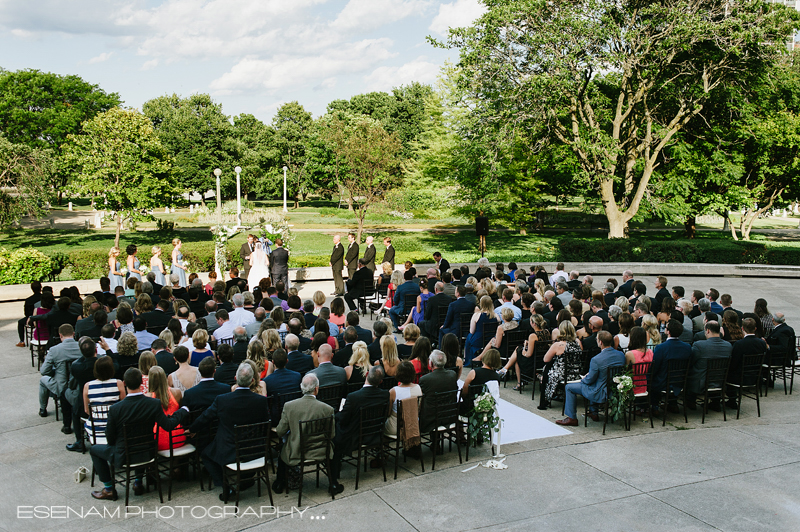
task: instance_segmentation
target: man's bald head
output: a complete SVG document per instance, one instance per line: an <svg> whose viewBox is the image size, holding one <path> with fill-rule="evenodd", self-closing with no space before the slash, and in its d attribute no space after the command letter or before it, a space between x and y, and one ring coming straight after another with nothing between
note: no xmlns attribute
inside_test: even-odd
<svg viewBox="0 0 800 532"><path fill-rule="evenodd" d="M589 320L589 322L592 332L596 332L601 330L603 325L603 319L598 316L592 316Z"/></svg>
<svg viewBox="0 0 800 532"><path fill-rule="evenodd" d="M333 352L332 347L326 343L319 346L318 353L318 359L322 362L328 362L332 360Z"/></svg>

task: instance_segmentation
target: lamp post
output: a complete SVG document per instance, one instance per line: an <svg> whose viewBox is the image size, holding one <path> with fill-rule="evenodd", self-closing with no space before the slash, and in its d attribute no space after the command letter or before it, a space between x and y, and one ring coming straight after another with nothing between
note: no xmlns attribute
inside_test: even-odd
<svg viewBox="0 0 800 532"><path fill-rule="evenodd" d="M218 167L213 172L216 177L216 181L217 189L216 193L217 205L217 213L218 223L217 230L219 233L222 229L221 193L221 189L220 176L222 172ZM219 279L223 278L222 277L219 261L219 246L215 244L215 270Z"/></svg>
<svg viewBox="0 0 800 532"><path fill-rule="evenodd" d="M237 229L242 227L241 202L241 197L240 174L242 169L239 165L234 168L237 178Z"/></svg>
<svg viewBox="0 0 800 532"><path fill-rule="evenodd" d="M284 181L283 190L283 212L288 212L287 207L287 166L283 166Z"/></svg>

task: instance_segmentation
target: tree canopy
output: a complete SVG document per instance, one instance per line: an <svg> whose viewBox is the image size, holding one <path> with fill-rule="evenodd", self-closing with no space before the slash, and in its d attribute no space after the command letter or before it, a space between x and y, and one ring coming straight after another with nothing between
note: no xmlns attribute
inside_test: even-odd
<svg viewBox="0 0 800 532"><path fill-rule="evenodd" d="M798 14L781 6L755 1L727 2L696 0L663 0L655 2L632 0L485 0L488 10L472 27L452 30L446 46L460 49L459 82L477 106L473 109L480 127L493 130L499 139L523 139L534 152L545 142L566 144L575 154L582 170L579 177L599 193L610 228L609 237L625 237L628 222L635 216L650 186L653 172L662 162L662 151L682 128L700 113L713 92L725 85L735 85L743 74L774 63L797 24Z"/></svg>
<svg viewBox="0 0 800 532"><path fill-rule="evenodd" d="M115 245L118 245L123 218L137 219L150 217L152 209L171 203L173 196L180 192L171 178L171 158L156 134L149 119L135 110L113 108L85 122L80 135L70 135L64 146L65 161L74 168L79 177L72 183L71 190L75 193L96 198L99 203L107 202L108 209L115 211L117 226Z"/></svg>

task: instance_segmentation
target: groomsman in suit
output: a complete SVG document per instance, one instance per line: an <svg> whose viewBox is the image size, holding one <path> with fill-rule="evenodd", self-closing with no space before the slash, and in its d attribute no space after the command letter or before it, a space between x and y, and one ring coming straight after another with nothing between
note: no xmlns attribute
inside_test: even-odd
<svg viewBox="0 0 800 532"><path fill-rule="evenodd" d="M248 234L246 242L242 244L240 251L240 256L243 262L244 274L245 279L249 278L250 265L249 261L252 253L254 249L255 238L253 234Z"/></svg>
<svg viewBox="0 0 800 532"><path fill-rule="evenodd" d="M349 278L352 278L357 268L357 263L359 256L359 245L355 240L355 236L352 232L348 234L349 245L344 259L344 263L348 270L348 274Z"/></svg>
<svg viewBox="0 0 800 532"><path fill-rule="evenodd" d="M386 248L384 253L384 257L380 263L389 262L393 270L395 266L395 251L391 243L391 239L389 237L385 237L383 241Z"/></svg>
<svg viewBox="0 0 800 532"><path fill-rule="evenodd" d="M141 390L142 374L137 368L128 368L123 379L127 394L123 400L113 405L109 410L105 435L108 443L104 445L92 445L90 452L94 468L100 480L104 485L103 490L91 492L92 497L103 500L107 499L116 500L117 496L111 471L110 464L114 464L115 468L121 468L126 455L122 429L124 424L146 424L151 427L156 424L166 431L172 431L189 417L186 409L179 410L169 417L164 414L160 401L144 395ZM141 478L135 478L134 483L134 493L140 496L144 491ZM130 460L136 464L138 457L133 455ZM255 397L258 395L250 393Z"/></svg>
<svg viewBox="0 0 800 532"><path fill-rule="evenodd" d="M340 235L336 234L333 238L334 247L331 256L329 264L331 265L335 285L334 296L340 296L344 295L344 284L342 274L344 253L344 249L340 240Z"/></svg>
<svg viewBox="0 0 800 532"><path fill-rule="evenodd" d="M356 309L355 299L366 295L365 291L366 283L371 283L373 278L373 272L371 272L365 263L365 258L358 259L358 270L351 275L346 284L347 288L347 292L344 297L351 311ZM360 310L365 313L365 307Z"/></svg>
<svg viewBox="0 0 800 532"><path fill-rule="evenodd" d="M363 259L367 268L374 274L376 268L375 261L376 252L375 248L373 244L373 237L369 235L366 239L366 247Z"/></svg>
<svg viewBox="0 0 800 532"><path fill-rule="evenodd" d="M288 266L289 252L283 246L282 238L277 238L275 242L276 248L270 255L270 268L274 284L277 285L277 283L283 281L288 289Z"/></svg>

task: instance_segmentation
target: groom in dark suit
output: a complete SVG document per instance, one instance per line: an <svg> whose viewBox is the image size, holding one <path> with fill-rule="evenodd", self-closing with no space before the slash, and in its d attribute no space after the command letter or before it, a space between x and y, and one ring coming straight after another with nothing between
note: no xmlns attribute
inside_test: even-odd
<svg viewBox="0 0 800 532"><path fill-rule="evenodd" d="M276 248L270 255L270 268L274 285L282 281L288 288L288 266L289 252L283 246L282 238L277 238L275 242Z"/></svg>
<svg viewBox="0 0 800 532"><path fill-rule="evenodd" d="M249 278L250 264L249 260L251 255L254 250L255 235L248 234L246 242L242 244L240 251L240 256L242 260L244 272L244 277L245 279Z"/></svg>
<svg viewBox="0 0 800 532"><path fill-rule="evenodd" d="M395 266L395 250L392 245L390 237L385 237L383 241L386 248L381 263L389 262L392 268L393 270Z"/></svg>
<svg viewBox="0 0 800 532"><path fill-rule="evenodd" d="M171 431L188 418L188 409L180 409L169 417L164 414L161 403L158 399L147 397L141 392L142 374L137 368L128 368L123 378L127 394L125 399L115 404L109 409L106 430L107 445L92 445L90 452L94 468L104 486L103 490L91 492L95 499L106 499L117 500L110 463L115 468L120 468L124 465L125 451L125 443L123 437L123 425L142 424L148 426L148 431L152 432L152 426L157 424L166 431ZM134 493L139 496L143 491L142 482L138 472L134 484ZM130 457L133 463L148 460L147 456L138 457L134 455Z"/></svg>

